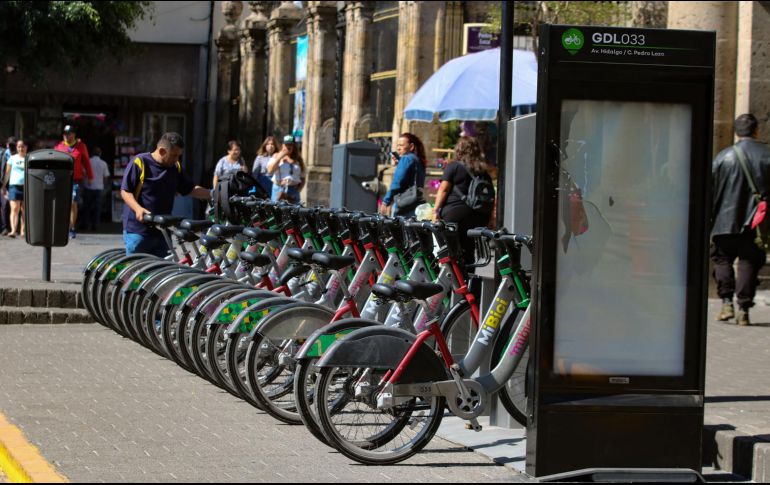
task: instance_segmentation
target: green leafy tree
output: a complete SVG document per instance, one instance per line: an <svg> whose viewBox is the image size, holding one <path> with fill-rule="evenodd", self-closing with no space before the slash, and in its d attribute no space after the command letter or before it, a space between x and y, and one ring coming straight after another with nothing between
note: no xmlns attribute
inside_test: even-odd
<svg viewBox="0 0 770 485"><path fill-rule="evenodd" d="M138 20L152 14L152 1L1 1L0 6L0 59L1 77L17 71L32 81L41 81L46 69L55 68L69 74L75 71L88 71L106 57L120 58L132 48L128 32Z"/></svg>
<svg viewBox="0 0 770 485"><path fill-rule="evenodd" d="M552 24L596 25L609 26L627 26L631 23L632 11L630 2L622 1L516 1L514 5L514 28L517 35L532 35L535 51L537 51L539 30L539 26L545 23ZM498 5L490 11L490 29L499 32L501 31L501 9Z"/></svg>

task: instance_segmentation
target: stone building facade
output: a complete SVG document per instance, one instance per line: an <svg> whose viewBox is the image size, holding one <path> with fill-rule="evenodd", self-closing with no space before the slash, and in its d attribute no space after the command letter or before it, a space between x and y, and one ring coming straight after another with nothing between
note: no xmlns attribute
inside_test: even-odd
<svg viewBox="0 0 770 485"><path fill-rule="evenodd" d="M403 109L422 84L445 62L462 54L464 24L486 22L493 2L435 1L311 1L301 2L227 1L220 4L227 25L214 35L217 52L216 127L213 145L221 148L231 136L242 140L245 154L252 157L265 135L301 135L303 156L308 167L308 180L303 198L308 204L329 203L332 149L333 144L367 139L380 144L384 152L400 132L409 131L421 136L429 152L439 146L441 133L438 123L409 122L403 118ZM716 30L718 34L717 90L715 96L715 152L732 143L732 120L742 112L753 111L761 121L761 137L770 139L770 27L770 2L751 1L731 2L630 2L634 26ZM307 51L304 65L296 54Z"/></svg>
<svg viewBox="0 0 770 485"><path fill-rule="evenodd" d="M303 157L308 167L308 179L303 199L309 204L328 203L330 190L332 145L357 140L370 140L380 144L385 152L399 132L412 131L423 139L429 152L439 144L440 130L438 123L409 122L403 119L403 109L420 86L445 62L462 54L463 24L488 21L489 2L425 1L382 2L366 1L248 2L230 1L221 3L221 12L227 24L214 36L217 52L217 103L214 146L223 146L231 136L242 140L245 154L254 154L265 135L301 134ZM307 46L306 70L296 58L300 46Z"/></svg>

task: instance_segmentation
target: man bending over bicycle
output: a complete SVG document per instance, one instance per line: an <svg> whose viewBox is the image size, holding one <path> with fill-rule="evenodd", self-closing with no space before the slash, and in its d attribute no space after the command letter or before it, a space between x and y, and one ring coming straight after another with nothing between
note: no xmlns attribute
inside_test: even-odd
<svg viewBox="0 0 770 485"><path fill-rule="evenodd" d="M154 152L138 154L127 168L121 186L121 196L125 204L122 217L124 241L126 246L126 254L145 253L165 257L169 249L163 236L158 229L147 226L141 222L144 214L170 214L173 209L175 194L188 195L199 199L210 200L210 189L194 185L181 169L180 159L184 146L183 138L177 133L169 132L161 136Z"/></svg>

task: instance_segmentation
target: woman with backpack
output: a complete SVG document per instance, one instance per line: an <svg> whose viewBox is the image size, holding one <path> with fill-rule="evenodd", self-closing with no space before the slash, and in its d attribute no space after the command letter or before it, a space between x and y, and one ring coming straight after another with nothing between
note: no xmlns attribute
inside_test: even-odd
<svg viewBox="0 0 770 485"><path fill-rule="evenodd" d="M495 195L492 179L488 172L489 168L486 164L480 144L475 138L461 137L454 150L455 160L447 165L442 176L436 199L433 215L434 221L441 219L447 222L457 223L462 247L465 264L471 264L475 261L473 239L467 236L467 229L487 225L494 209Z"/></svg>
<svg viewBox="0 0 770 485"><path fill-rule="evenodd" d="M390 216L392 211L392 216L410 217L414 216L416 207L424 202L423 193L427 163L425 148L421 140L416 136L410 133L402 133L397 141L396 152L392 154L392 159L397 165L389 190L383 198L379 210L382 215Z"/></svg>
<svg viewBox="0 0 770 485"><path fill-rule="evenodd" d="M216 188L220 179L231 176L233 174L239 171L248 172L248 167L246 163L241 157L241 143L235 140L228 141L227 155L221 158L218 162L215 168L212 187Z"/></svg>

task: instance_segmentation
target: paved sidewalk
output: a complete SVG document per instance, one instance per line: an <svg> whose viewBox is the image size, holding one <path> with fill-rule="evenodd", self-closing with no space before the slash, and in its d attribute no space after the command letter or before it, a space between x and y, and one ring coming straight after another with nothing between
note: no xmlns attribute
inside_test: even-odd
<svg viewBox="0 0 770 485"><path fill-rule="evenodd" d="M706 396L706 458L712 458L717 466L759 480L770 481L770 371L770 291L760 291L757 297L757 305L750 314L755 326L745 328L713 321L719 306L719 300L709 300ZM122 246L121 235L101 235L81 234L65 248L54 248L52 278L60 282L79 282L83 266L96 254L105 249ZM23 241L0 238L0 252L3 256L4 265L0 266L0 280L4 283L23 287L40 284L42 249L28 246ZM71 333L85 332L89 335L104 329L73 326L57 329L50 328L46 333L67 336ZM73 354L69 355L59 348L50 349L59 365L76 365L68 362L84 349L71 349ZM0 389L4 388L2 379L29 376L25 367L5 367L0 364L0 369L13 369L0 378ZM125 392L126 382L116 379L117 393ZM29 337L32 330L2 329L3 332L19 331ZM25 349L21 342L14 342L14 351ZM31 340L29 345L34 351L40 344ZM131 343L132 352L138 351L139 346ZM9 340L0 336L0 345ZM132 375L127 381L133 382L138 378ZM0 402L0 412L6 410ZM183 373L181 379L190 380ZM511 454L519 453L512 448ZM149 358L145 354L140 360ZM521 457L510 457L515 461Z"/></svg>
<svg viewBox="0 0 770 485"><path fill-rule="evenodd" d="M318 442L301 426L287 426L163 358L97 324L87 325L0 325L0 405L0 409L63 475L72 481L166 481L391 482L523 481L526 477L483 456L436 437L424 452L400 465L389 467L362 467Z"/></svg>
<svg viewBox="0 0 770 485"><path fill-rule="evenodd" d="M121 234L100 234L80 233L76 239L70 240L67 246L52 248L51 280L56 282L69 283L81 282L83 268L90 259L103 250L124 246ZM3 263L0 267L0 280L15 279L42 282L43 254L43 248L28 245L23 239L0 237L0 252L3 258Z"/></svg>

